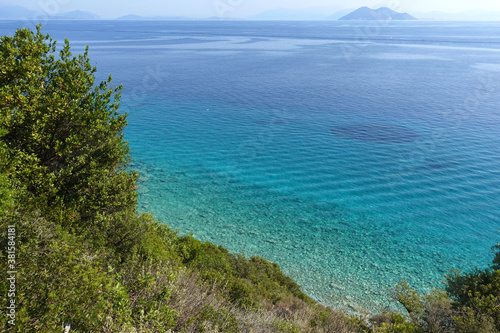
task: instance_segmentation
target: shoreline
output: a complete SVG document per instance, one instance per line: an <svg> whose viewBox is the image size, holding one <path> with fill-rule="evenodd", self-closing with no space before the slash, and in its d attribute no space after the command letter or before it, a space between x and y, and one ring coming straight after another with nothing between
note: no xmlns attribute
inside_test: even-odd
<svg viewBox="0 0 500 333"><path fill-rule="evenodd" d="M348 307L355 309L366 309L371 312L379 312L389 306L390 293L404 278L410 278L410 283L420 291L429 291L428 285L438 286L444 278L445 271L436 273L434 279L429 278L429 273L423 275L420 271L421 285L415 285L409 273L412 269L397 265L391 268L371 261L378 259L384 261L384 255L371 251L369 246L361 247L353 241L348 248L343 248L339 245L334 249L336 256L332 260L325 251L333 251L325 247L311 248L311 244L330 244L334 238L321 236L322 232L330 236L350 230L344 237L356 240L362 238L380 238L380 233L370 234L371 229L356 223L355 229L349 227L349 221L331 214L329 219L307 223L304 219L302 227L288 223L295 218L294 212L298 211L308 212L304 200L288 197L261 189L258 196L260 203L252 203L247 207L242 203L248 198L239 198L225 193L228 189L221 185L222 178L216 173L210 173L211 177L205 182L213 184L212 189L199 185L200 177L191 177L198 180L188 186L179 179L190 180L190 171L178 171L167 172L162 168L152 169L145 172L135 164L131 166L142 174L143 180L139 183L140 209L151 212L160 220L174 229L180 229L182 234L192 233L196 239L222 245L234 254L243 252L248 256L256 255L278 264L285 274L293 278L301 287L304 292L320 302L333 308ZM225 186L232 187L237 186L240 191L256 194L260 191L248 185L228 182ZM287 213L285 207L289 208L290 200L296 207L295 211ZM329 205L325 205L315 212L324 214ZM367 280L366 276L379 277L379 280ZM332 227L327 224L337 218L336 225ZM365 257L365 262L355 262L361 257ZM162 187L164 192L157 196L158 192ZM316 232L310 233L310 228L315 228ZM170 188L166 192L164 186ZM413 255L413 260L419 259ZM369 275L375 271L379 273Z"/></svg>

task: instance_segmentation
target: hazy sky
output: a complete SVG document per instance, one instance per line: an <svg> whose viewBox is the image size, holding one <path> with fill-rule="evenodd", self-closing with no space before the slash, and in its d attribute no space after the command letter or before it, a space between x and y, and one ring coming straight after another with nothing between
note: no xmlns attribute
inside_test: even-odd
<svg viewBox="0 0 500 333"><path fill-rule="evenodd" d="M414 12L443 11L452 13L474 9L484 9L494 11L500 11L500 0L385 0L381 1L375 0L249 0L0 0L0 3L7 3L21 5L37 11L48 11L55 14L79 9L93 12L105 18L114 18L128 14L167 16L208 17L224 16L229 17L244 17L262 12L262 11L279 8L300 8L325 7L325 11L334 12L341 9L349 9L364 6L375 8L385 6L401 12Z"/></svg>

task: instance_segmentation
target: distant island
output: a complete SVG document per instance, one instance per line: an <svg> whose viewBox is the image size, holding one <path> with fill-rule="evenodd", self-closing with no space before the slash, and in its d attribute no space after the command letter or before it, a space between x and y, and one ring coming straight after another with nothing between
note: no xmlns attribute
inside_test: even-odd
<svg viewBox="0 0 500 333"><path fill-rule="evenodd" d="M386 7L382 7L378 9L373 9L366 7L362 7L340 18L339 20L359 20L357 21L366 20L418 20L412 16L407 13L399 13L391 9Z"/></svg>
<svg viewBox="0 0 500 333"><path fill-rule="evenodd" d="M67 12L41 11L41 8L35 9L31 9L15 4L5 4L0 0L0 21L5 20L32 20L36 21L51 20L167 20L212 20L216 21L225 20L309 20L313 21L324 20L416 20L417 18L424 21L500 21L500 11L495 11L478 9L455 13L440 12L436 11L428 12L414 12L415 17L406 13L399 13L388 8L381 8L374 10L367 7L363 7L353 11L353 8L347 9L330 8L324 7L294 8L283 8L271 9L260 13L245 17L202 17L185 17L171 16L166 13L162 15L146 16L140 16L135 13L120 16L104 17L88 11L79 10L75 10Z"/></svg>
<svg viewBox="0 0 500 333"><path fill-rule="evenodd" d="M30 19L41 20L45 19L60 20L98 20L101 18L99 16L93 13L86 11L76 10L67 12L63 12L55 14L49 14L45 12L41 12L29 9L23 6L15 5L0 4L0 20L23 20Z"/></svg>

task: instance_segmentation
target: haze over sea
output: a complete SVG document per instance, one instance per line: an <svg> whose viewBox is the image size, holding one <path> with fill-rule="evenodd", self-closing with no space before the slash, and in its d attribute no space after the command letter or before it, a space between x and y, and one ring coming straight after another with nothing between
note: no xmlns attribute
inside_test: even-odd
<svg viewBox="0 0 500 333"><path fill-rule="evenodd" d="M487 265L493 259L490 247L499 241L500 220L500 23L383 22L359 23L339 22L147 21L55 21L46 23L42 30L61 42L67 36L76 54L89 44L91 61L97 65L99 81L112 74L115 84L124 84L121 111L129 114L126 136L132 149L133 168L140 172L139 188L141 209L152 212L158 219L186 234L227 247L230 251L258 255L276 263L302 286L303 291L330 306L379 310L388 304L390 290L403 278L420 291L439 285L450 268L466 270ZM0 21L0 35L9 35L26 22Z"/></svg>

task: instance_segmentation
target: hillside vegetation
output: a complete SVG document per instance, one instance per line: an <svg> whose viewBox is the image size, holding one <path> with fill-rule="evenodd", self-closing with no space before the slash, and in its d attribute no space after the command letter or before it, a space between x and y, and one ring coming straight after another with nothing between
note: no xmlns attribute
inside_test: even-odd
<svg viewBox="0 0 500 333"><path fill-rule="evenodd" d="M137 211L136 172L128 170L129 148L123 137L127 116L118 112L121 87L114 86L111 79L98 83L94 81L95 68L90 65L88 54L72 56L68 40L56 55L56 43L38 29L35 33L26 29L17 30L13 37L2 37L0 43L0 264L2 275L0 282L0 300L2 305L1 332L61 332L65 323L70 325L71 332L405 332L494 332L500 328L500 256L491 268L466 274L454 273L447 278L447 290L419 296L404 283L399 286L397 298L407 311L407 317L397 314L383 314L362 320L339 313L321 305L303 293L294 281L283 274L278 266L261 258L232 254L223 247L201 242L190 236L180 236L172 229L152 216Z"/></svg>

